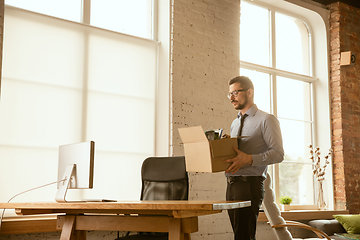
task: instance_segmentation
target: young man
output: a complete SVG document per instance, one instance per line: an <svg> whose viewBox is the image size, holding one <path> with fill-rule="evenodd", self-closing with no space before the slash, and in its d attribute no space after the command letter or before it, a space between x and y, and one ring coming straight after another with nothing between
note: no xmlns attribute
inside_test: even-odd
<svg viewBox="0 0 360 240"><path fill-rule="evenodd" d="M252 81L247 77L243 76L239 76L229 80L229 92L228 96L235 109L239 110L237 118L231 123L231 137L238 137L238 146L234 148L237 153L237 157L223 161L232 163L230 167L225 171L227 179L227 185L226 200L251 200L251 207L242 208L228 211L229 216L235 236L234 240L255 240L256 227L257 219L264 195L264 191L263 182L266 176L268 165L282 162L284 155L281 132L279 122L275 116L259 110L254 102L254 87Z"/></svg>

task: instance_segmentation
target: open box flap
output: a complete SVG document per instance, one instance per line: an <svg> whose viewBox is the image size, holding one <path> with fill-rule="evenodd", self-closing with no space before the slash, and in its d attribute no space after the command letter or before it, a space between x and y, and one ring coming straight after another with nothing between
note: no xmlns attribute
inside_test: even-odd
<svg viewBox="0 0 360 240"><path fill-rule="evenodd" d="M209 144L206 142L196 142L198 143L194 143L184 144L185 155L186 167L187 172L212 172L211 161L211 157L210 153Z"/></svg>
<svg viewBox="0 0 360 240"><path fill-rule="evenodd" d="M197 127L180 128L178 129L181 139L183 143L187 143L204 142L208 142L208 139L207 139L203 130L201 126L195 126Z"/></svg>

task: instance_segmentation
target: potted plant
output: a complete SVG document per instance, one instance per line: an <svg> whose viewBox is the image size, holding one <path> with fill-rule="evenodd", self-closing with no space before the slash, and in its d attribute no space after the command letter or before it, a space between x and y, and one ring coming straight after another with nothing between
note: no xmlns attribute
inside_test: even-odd
<svg viewBox="0 0 360 240"><path fill-rule="evenodd" d="M292 202L292 198L288 196L282 196L280 199L281 206L281 210L284 211L289 211L290 209L290 203Z"/></svg>

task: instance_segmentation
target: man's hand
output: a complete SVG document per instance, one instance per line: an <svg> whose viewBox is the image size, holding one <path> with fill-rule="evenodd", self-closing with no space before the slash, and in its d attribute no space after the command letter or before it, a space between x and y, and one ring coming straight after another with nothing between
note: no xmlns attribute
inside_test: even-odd
<svg viewBox="0 0 360 240"><path fill-rule="evenodd" d="M237 152L237 156L234 158L223 161L223 163L232 162L231 166L224 172L229 173L235 174L234 173L237 171L242 167L246 165L251 165L253 162L252 156L245 153L237 149L237 147L233 146L233 149Z"/></svg>

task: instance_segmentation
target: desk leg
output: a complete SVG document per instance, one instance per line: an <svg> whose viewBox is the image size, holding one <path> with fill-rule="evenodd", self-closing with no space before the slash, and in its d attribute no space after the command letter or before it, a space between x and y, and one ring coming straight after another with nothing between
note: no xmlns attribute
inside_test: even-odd
<svg viewBox="0 0 360 240"><path fill-rule="evenodd" d="M65 218L61 234L60 239L61 240L70 240L75 227L75 222L76 216L72 215L66 215Z"/></svg>
<svg viewBox="0 0 360 240"><path fill-rule="evenodd" d="M72 235L71 238L71 240L86 240L86 231L84 230L75 230Z"/></svg>
<svg viewBox="0 0 360 240"><path fill-rule="evenodd" d="M86 231L81 231L75 230L76 215L66 215L65 218L62 229L60 240L86 240Z"/></svg>
<svg viewBox="0 0 360 240"><path fill-rule="evenodd" d="M179 218L170 218L169 229L169 240L183 240L184 238L184 233L181 232L181 219Z"/></svg>

